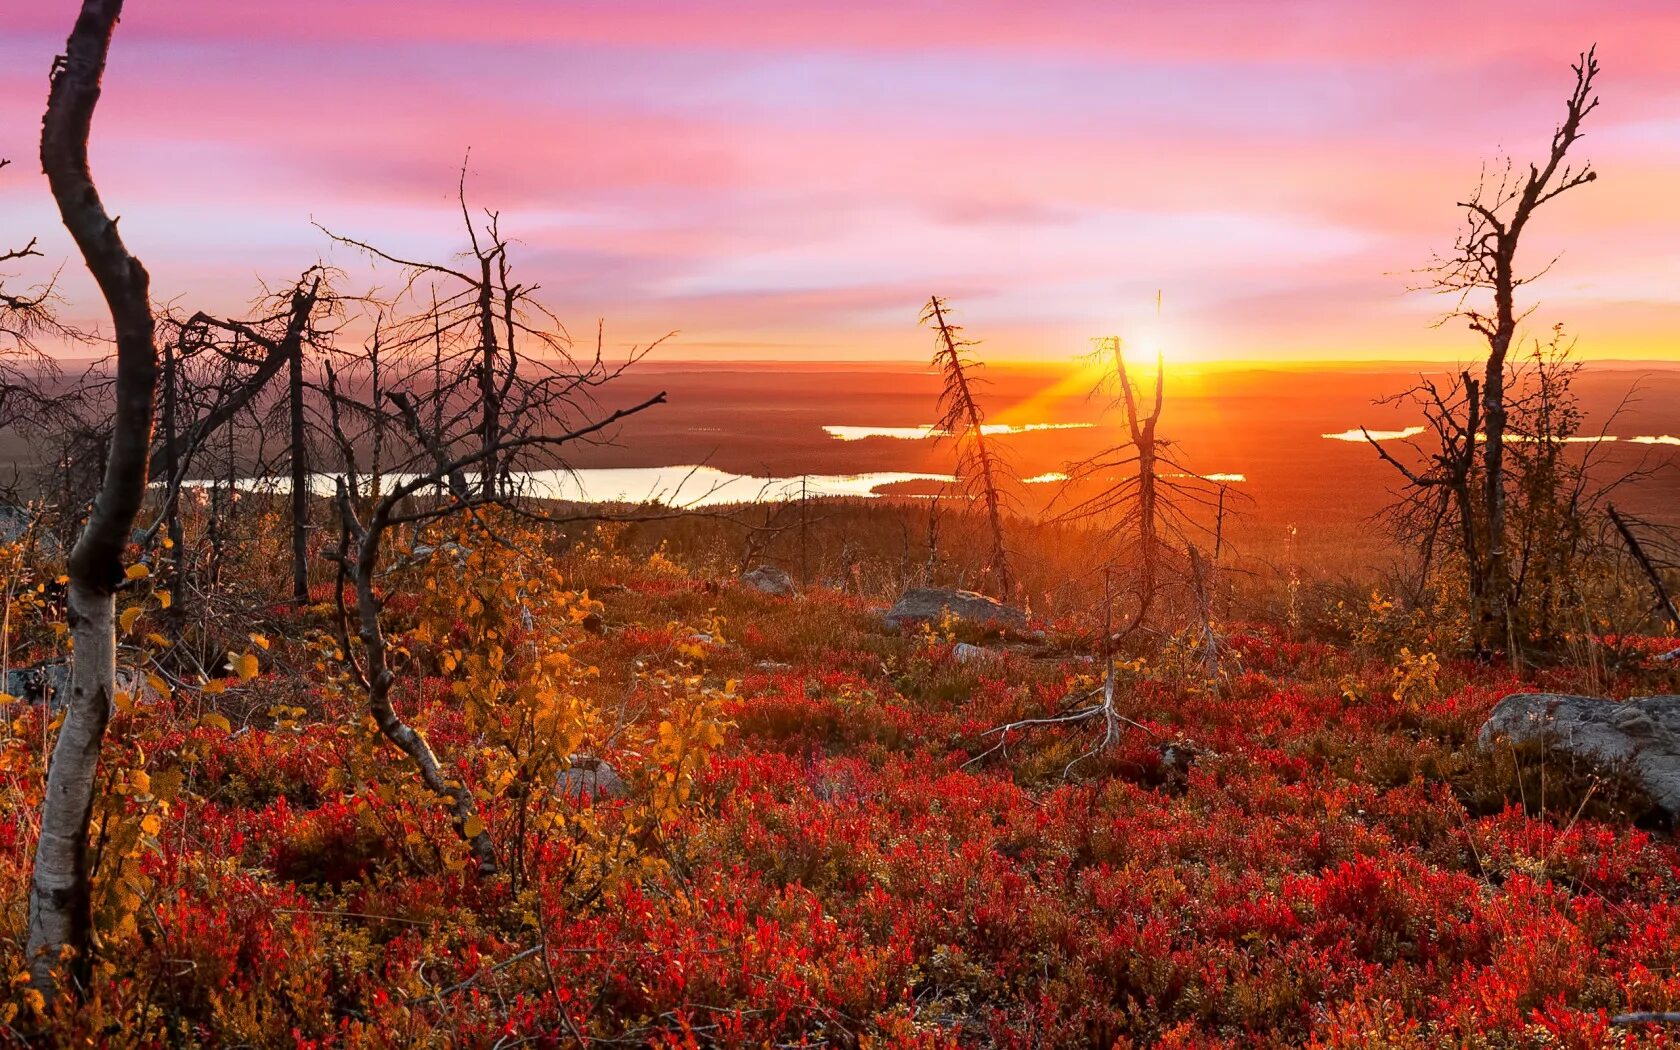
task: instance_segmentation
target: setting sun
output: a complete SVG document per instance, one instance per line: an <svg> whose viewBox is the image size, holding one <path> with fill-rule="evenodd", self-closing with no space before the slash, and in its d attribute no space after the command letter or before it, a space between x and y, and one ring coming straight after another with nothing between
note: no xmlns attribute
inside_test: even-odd
<svg viewBox="0 0 1680 1050"><path fill-rule="evenodd" d="M665 1048L1624 1050L1673 1045L1680 1028L1680 411L1680 4L1673 0L935 0L286 0L32 0L7 13L0 131L0 974L4 1047Z"/></svg>

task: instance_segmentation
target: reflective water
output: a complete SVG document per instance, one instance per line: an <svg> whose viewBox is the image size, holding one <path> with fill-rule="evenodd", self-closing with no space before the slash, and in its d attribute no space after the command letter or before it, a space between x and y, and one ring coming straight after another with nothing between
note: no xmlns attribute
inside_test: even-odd
<svg viewBox="0 0 1680 1050"><path fill-rule="evenodd" d="M904 440L921 440L949 436L948 432L929 423L917 426L897 427L885 426L824 425L822 429L833 438L843 441L855 441L870 438L884 438ZM1066 423L996 424L982 424L982 433L989 436L1056 430L1088 429L1096 425L1088 422Z"/></svg>
<svg viewBox="0 0 1680 1050"><path fill-rule="evenodd" d="M701 465L634 468L589 468L570 471L550 470L514 474L515 487L529 498L601 503L653 503L694 508L740 503L798 499L802 491L811 498L840 496L869 498L884 495L879 489L908 482L950 483L956 479L948 474L886 471L854 474L814 474L801 477L762 477L743 475ZM289 478L277 477L240 478L235 485L242 491L275 493L289 491ZM323 497L337 492L338 474L311 474L311 491ZM383 479L385 487L406 482L412 475L388 475ZM208 488L213 483L207 479L186 482L191 487Z"/></svg>

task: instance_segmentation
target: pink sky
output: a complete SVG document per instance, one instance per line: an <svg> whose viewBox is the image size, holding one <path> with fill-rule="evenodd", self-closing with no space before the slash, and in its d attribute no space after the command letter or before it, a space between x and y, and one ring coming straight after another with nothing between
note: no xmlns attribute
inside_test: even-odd
<svg viewBox="0 0 1680 1050"><path fill-rule="evenodd" d="M1155 289L1165 293L1157 340L1185 359L1455 357L1475 351L1468 331L1429 328L1443 301L1406 292L1407 272L1452 243L1455 201L1502 149L1524 160L1546 146L1579 48L1598 42L1604 100L1581 147L1602 178L1546 209L1527 247L1533 262L1565 254L1535 289L1537 328L1564 320L1593 357L1680 357L1680 6L1669 0L1471 2L1318 0L799 3L792 0L480 0L128 0L94 130L95 176L162 300L227 312L321 258L373 281L367 262L326 243L311 219L407 255L444 259L462 245L451 197L462 156L470 147L470 194L519 239L519 272L576 331L603 317L619 342L681 330L668 356L835 359L923 356L928 344L914 317L929 292L950 296L994 358L1065 358L1083 351L1089 336L1151 329ZM0 154L16 161L0 178L9 242L39 234L75 317L97 319L98 303L57 221L34 158L47 71L74 14L70 0L40 0L11 15L0 48Z"/></svg>

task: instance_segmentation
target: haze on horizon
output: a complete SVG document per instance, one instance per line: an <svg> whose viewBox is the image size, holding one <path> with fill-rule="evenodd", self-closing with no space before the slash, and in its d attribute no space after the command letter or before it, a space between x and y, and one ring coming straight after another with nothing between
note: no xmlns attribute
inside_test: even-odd
<svg viewBox="0 0 1680 1050"><path fill-rule="evenodd" d="M1447 304L1406 290L1409 272L1449 245L1481 164L1508 152L1521 162L1545 149L1577 50L1598 43L1604 101L1579 149L1601 174L1598 184L1559 201L1524 241L1530 260L1563 253L1555 271L1529 289L1535 330L1566 321L1586 358L1680 358L1680 69L1671 61L1680 8L1665 2L1344 3L1319 0L1110 3L854 3L842 14L802 2L618 2L299 0L259 17L248 4L152 0L127 12L92 143L101 191L164 301L230 313L319 258L368 278L366 258L329 245L311 219L416 258L442 258L461 246L454 185L467 150L471 202L496 210L520 244L519 272L577 332L602 316L615 342L644 341L680 329L664 358L922 359L929 343L915 312L931 292L949 296L990 358L1064 360L1105 332L1156 341L1177 360L1456 359L1478 352L1472 332L1429 326ZM62 11L40 5L13 13L0 49L0 156L14 159L0 183L17 234L41 237L43 277L62 261L66 320L95 327L100 304L61 227L34 158L49 64L63 43Z"/></svg>

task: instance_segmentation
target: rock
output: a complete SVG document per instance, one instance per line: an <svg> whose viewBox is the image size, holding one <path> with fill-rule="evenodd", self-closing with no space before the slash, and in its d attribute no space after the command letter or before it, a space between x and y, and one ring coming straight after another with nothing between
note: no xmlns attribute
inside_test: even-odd
<svg viewBox="0 0 1680 1050"><path fill-rule="evenodd" d="M70 671L67 661L49 661L25 668L6 669L4 680L4 693L30 703L48 703L50 711L62 711L68 705L70 697L69 688Z"/></svg>
<svg viewBox="0 0 1680 1050"><path fill-rule="evenodd" d="M959 663L968 663L975 660L988 660L994 658L999 654L982 647L959 641L953 648L952 655L954 660Z"/></svg>
<svg viewBox="0 0 1680 1050"><path fill-rule="evenodd" d="M597 757L585 755L571 755L569 767L557 776L555 790L560 795L577 801L624 797L628 791L628 786L610 764Z"/></svg>
<svg viewBox="0 0 1680 1050"><path fill-rule="evenodd" d="M789 575L781 569L772 565L762 564L741 576L741 582L746 586L766 594L784 597L797 596L798 590Z"/></svg>
<svg viewBox="0 0 1680 1050"><path fill-rule="evenodd" d="M913 588L906 591L884 617L888 626L897 627L912 621L938 621L946 608L958 618L972 623L1024 632L1029 624L1026 612L975 592L941 588Z"/></svg>
<svg viewBox="0 0 1680 1050"><path fill-rule="evenodd" d="M7 504L0 504L0 542L13 543L23 539L30 531L35 523L35 516L25 508Z"/></svg>
<svg viewBox="0 0 1680 1050"><path fill-rule="evenodd" d="M406 564L420 564L432 559L434 555L441 553L449 556L458 568L464 568L471 550L453 541L446 541L436 546L426 545L418 545L413 548L406 560Z"/></svg>
<svg viewBox="0 0 1680 1050"><path fill-rule="evenodd" d="M1653 801L1672 818L1680 817L1680 696L1662 695L1618 701L1597 697L1561 694L1538 693L1507 695L1495 707L1479 733L1478 743L1484 750L1504 741L1514 745L1540 744L1603 770L1624 774L1640 784Z"/></svg>

